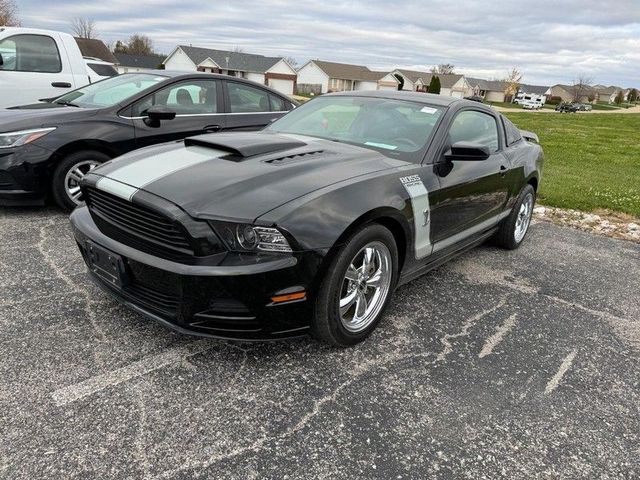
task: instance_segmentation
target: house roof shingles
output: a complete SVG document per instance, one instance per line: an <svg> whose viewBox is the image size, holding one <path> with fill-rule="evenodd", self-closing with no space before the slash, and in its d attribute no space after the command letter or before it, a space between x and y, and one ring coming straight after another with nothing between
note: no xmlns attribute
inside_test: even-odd
<svg viewBox="0 0 640 480"><path fill-rule="evenodd" d="M464 76L460 74L434 74L429 72L425 72L402 69L396 69L396 70L416 84L417 80L421 80L423 84L428 85L434 75L440 79L441 87L446 88L451 88Z"/></svg>
<svg viewBox="0 0 640 480"><path fill-rule="evenodd" d="M116 53L115 56L119 65L127 67L135 67L151 69L157 69L162 63L165 57L162 55L137 55L121 53Z"/></svg>
<svg viewBox="0 0 640 480"><path fill-rule="evenodd" d="M89 39L77 37L74 37L78 45L82 55L85 57L90 57L97 58L104 61L116 64L118 62L116 58L113 54L101 40L97 39Z"/></svg>
<svg viewBox="0 0 640 480"><path fill-rule="evenodd" d="M312 61L331 78L361 81L377 81L379 80L390 72L379 72L370 70L369 68L365 66L315 60Z"/></svg>
<svg viewBox="0 0 640 480"><path fill-rule="evenodd" d="M222 69L259 73L264 73L277 63L282 60L282 57L267 57L261 55L211 49L205 48L179 45L179 47L197 66L203 62L208 58L212 60Z"/></svg>

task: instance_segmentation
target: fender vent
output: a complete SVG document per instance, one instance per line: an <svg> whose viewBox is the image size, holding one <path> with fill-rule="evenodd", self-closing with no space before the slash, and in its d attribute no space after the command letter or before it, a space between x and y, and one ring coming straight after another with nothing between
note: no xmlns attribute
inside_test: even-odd
<svg viewBox="0 0 640 480"><path fill-rule="evenodd" d="M285 163L305 157L306 158L317 155L326 153L324 150L319 150L315 151L312 151L289 155L270 159L265 161L265 163L276 164L281 164Z"/></svg>

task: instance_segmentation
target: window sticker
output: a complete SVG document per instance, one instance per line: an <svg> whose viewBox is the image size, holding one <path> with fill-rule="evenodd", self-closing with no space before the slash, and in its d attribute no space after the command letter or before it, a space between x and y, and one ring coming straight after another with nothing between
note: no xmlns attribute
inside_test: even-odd
<svg viewBox="0 0 640 480"><path fill-rule="evenodd" d="M425 106L420 111L431 115L435 114L438 110L436 108Z"/></svg>
<svg viewBox="0 0 640 480"><path fill-rule="evenodd" d="M398 147L394 145L385 144L383 143L369 142L365 142L365 145L381 148L389 150L396 150Z"/></svg>

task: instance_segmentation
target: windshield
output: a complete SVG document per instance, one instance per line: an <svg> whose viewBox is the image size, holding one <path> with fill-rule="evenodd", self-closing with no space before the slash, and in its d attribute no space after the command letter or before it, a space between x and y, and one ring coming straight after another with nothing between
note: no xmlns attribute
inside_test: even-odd
<svg viewBox="0 0 640 480"><path fill-rule="evenodd" d="M415 102L382 98L351 96L323 96L315 99L293 110L267 128L267 130L283 133L306 135L348 143L384 152L387 155L415 162L421 161L420 153L427 144L443 111L442 108Z"/></svg>
<svg viewBox="0 0 640 480"><path fill-rule="evenodd" d="M56 99L54 103L69 104L80 107L93 108L99 108L111 106L120 103L158 83L167 79L165 76L146 74L124 74L97 82L68 93Z"/></svg>

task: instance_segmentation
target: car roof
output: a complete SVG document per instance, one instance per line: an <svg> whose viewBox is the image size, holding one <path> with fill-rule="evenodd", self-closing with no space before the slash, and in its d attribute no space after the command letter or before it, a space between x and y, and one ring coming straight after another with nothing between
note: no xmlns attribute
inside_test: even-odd
<svg viewBox="0 0 640 480"><path fill-rule="evenodd" d="M337 96L348 96L371 97L412 101L431 105L442 106L449 106L457 102L463 102L464 100L453 97L439 95L419 92L383 90L381 91L350 91L331 93L326 95Z"/></svg>

